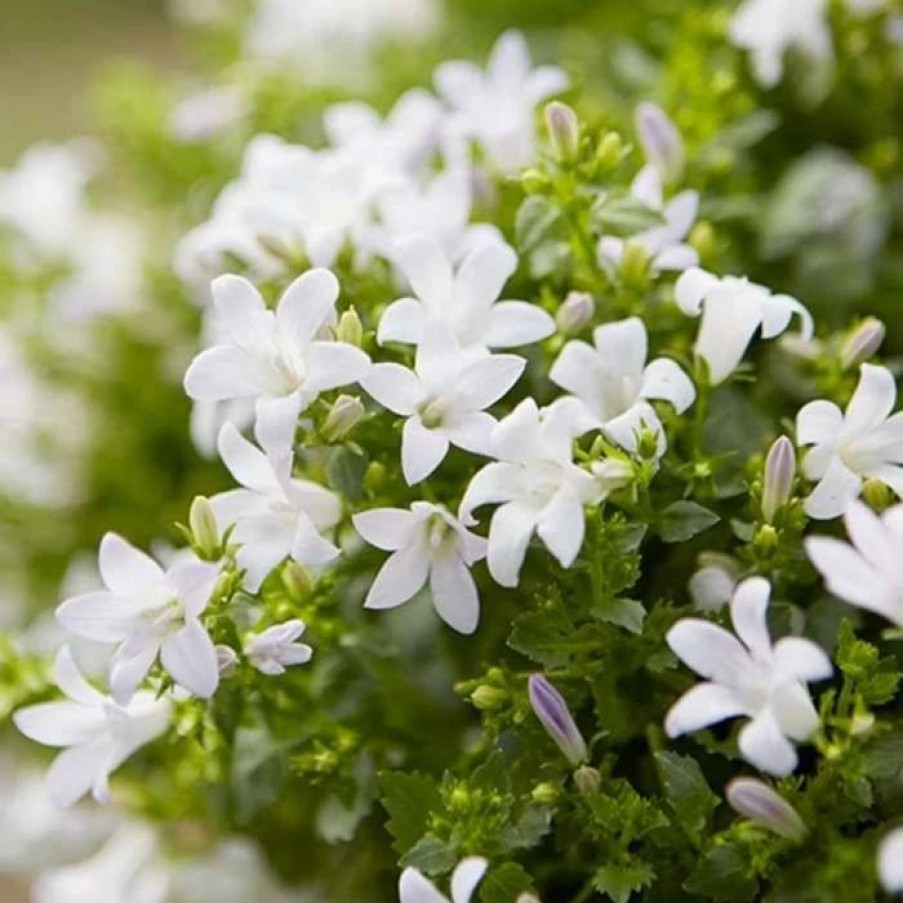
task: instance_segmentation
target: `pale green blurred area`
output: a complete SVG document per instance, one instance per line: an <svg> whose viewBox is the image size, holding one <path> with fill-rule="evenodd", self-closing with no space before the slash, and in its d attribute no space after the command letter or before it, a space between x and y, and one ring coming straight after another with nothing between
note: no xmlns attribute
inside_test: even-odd
<svg viewBox="0 0 903 903"><path fill-rule="evenodd" d="M27 145L39 140L61 140L90 128L90 87L105 68L122 59L137 58L163 70L181 65L182 47L169 16L167 0L0 0L0 166L8 165Z"/></svg>

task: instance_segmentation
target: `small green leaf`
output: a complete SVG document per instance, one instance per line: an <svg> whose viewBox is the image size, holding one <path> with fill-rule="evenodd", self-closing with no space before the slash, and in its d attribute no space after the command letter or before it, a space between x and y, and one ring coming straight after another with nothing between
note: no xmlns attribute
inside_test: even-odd
<svg viewBox="0 0 903 903"><path fill-rule="evenodd" d="M734 844L726 843L714 847L708 851L697 868L684 884L684 888L691 893L726 903L745 903L757 898L759 888L757 879L750 872L750 858L748 852Z"/></svg>
<svg viewBox="0 0 903 903"><path fill-rule="evenodd" d="M515 241L521 253L527 253L538 246L551 232L561 217L561 212L548 197L537 195L527 197L518 210L515 223Z"/></svg>
<svg viewBox="0 0 903 903"><path fill-rule="evenodd" d="M655 876L652 866L647 863L638 860L634 862L623 864L608 864L601 867L596 871L593 877L593 885L599 892L607 894L609 898L617 903L628 903L633 892L638 891L652 883Z"/></svg>
<svg viewBox="0 0 903 903"><path fill-rule="evenodd" d="M694 502L684 500L676 502L668 506L662 513L659 524L659 534L664 541L670 543L686 541L718 523L720 518L716 513Z"/></svg>
<svg viewBox="0 0 903 903"><path fill-rule="evenodd" d="M441 807L441 798L439 790L433 781L420 774L408 774L397 772L391 772L382 774L380 780L383 792L382 804L390 816L386 826L395 841L394 846L398 852L404 854L414 846L425 834L431 812Z"/></svg>
<svg viewBox="0 0 903 903"><path fill-rule="evenodd" d="M530 876L518 863L508 862L490 871L480 886L480 897L481 903L514 903L521 894L527 892L535 892Z"/></svg>
<svg viewBox="0 0 903 903"><path fill-rule="evenodd" d="M656 763L659 769L666 799L684 829L692 836L696 836L706 828L710 817L719 804L719 799L711 790L696 760L692 758L665 751L655 752Z"/></svg>
<svg viewBox="0 0 903 903"><path fill-rule="evenodd" d="M416 843L401 860L402 866L413 866L425 874L430 875L436 875L446 873L453 868L458 858L458 852L455 847L431 834L427 834Z"/></svg>
<svg viewBox="0 0 903 903"><path fill-rule="evenodd" d="M616 598L612 600L604 600L602 604L593 607L592 614L599 620L622 627L632 633L638 635L642 633L646 611L642 603L636 600L624 598Z"/></svg>

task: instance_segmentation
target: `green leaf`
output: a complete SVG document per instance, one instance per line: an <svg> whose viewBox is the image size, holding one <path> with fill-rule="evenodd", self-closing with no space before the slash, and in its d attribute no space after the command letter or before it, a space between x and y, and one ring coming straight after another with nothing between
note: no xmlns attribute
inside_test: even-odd
<svg viewBox="0 0 903 903"><path fill-rule="evenodd" d="M594 617L607 623L611 623L624 628L630 632L638 635L642 633L646 611L642 603L636 600L624 598L617 598L610 600L603 600L602 604L594 606L592 610Z"/></svg>
<svg viewBox="0 0 903 903"><path fill-rule="evenodd" d="M711 815L719 804L719 799L711 790L696 760L692 758L665 751L655 752L655 760L660 772L666 800L684 829L692 836L698 836L707 826Z"/></svg>
<svg viewBox="0 0 903 903"><path fill-rule="evenodd" d="M662 513L659 524L659 534L664 541L670 543L686 541L718 523L720 518L716 513L694 502L685 500L676 502L668 506Z"/></svg>
<svg viewBox="0 0 903 903"><path fill-rule="evenodd" d="M633 862L624 864L618 863L604 865L597 870L593 877L593 885L599 892L607 894L615 903L627 903L634 891L638 891L652 883L655 876L652 866L647 863L638 860Z"/></svg>
<svg viewBox="0 0 903 903"><path fill-rule="evenodd" d="M363 481L366 470L367 460L366 456L343 446L334 450L326 465L326 476L330 487L347 498L352 503L360 501L363 497Z"/></svg>
<svg viewBox="0 0 903 903"><path fill-rule="evenodd" d="M283 748L266 727L262 726L239 727L235 734L231 776L232 788L239 822L246 822L277 798L289 774L287 757Z"/></svg>
<svg viewBox="0 0 903 903"><path fill-rule="evenodd" d="M492 869L481 883L479 892L481 903L514 903L521 894L527 892L535 892L530 876L518 863L509 862Z"/></svg>
<svg viewBox="0 0 903 903"><path fill-rule="evenodd" d="M747 851L732 843L725 843L714 847L708 851L697 868L684 884L684 888L691 893L727 903L744 903L757 898L759 888L757 879L750 872L750 858Z"/></svg>
<svg viewBox="0 0 903 903"><path fill-rule="evenodd" d="M607 196L595 205L592 212L593 221L596 227L607 235L630 236L665 224L661 213L651 208L629 195L620 197Z"/></svg>
<svg viewBox="0 0 903 903"><path fill-rule="evenodd" d="M436 875L445 873L451 870L457 862L458 856L458 850L452 845L431 834L427 834L416 843L401 860L402 866L413 866L428 875Z"/></svg>
<svg viewBox="0 0 903 903"><path fill-rule="evenodd" d="M382 803L390 817L386 824L387 829L394 839L394 848L401 854L407 853L426 833L431 812L441 807L441 796L438 788L432 780L420 774L408 774L397 772L381 774L380 781L383 792Z"/></svg>
<svg viewBox="0 0 903 903"><path fill-rule="evenodd" d="M856 636L852 625L846 618L840 626L836 658L837 663L842 673L854 682L866 706L873 706L885 704L894 698L903 675L897 669L897 659L893 656L880 657L878 648Z"/></svg>
<svg viewBox="0 0 903 903"><path fill-rule="evenodd" d="M515 225L515 241L521 253L527 253L538 246L551 232L561 217L561 213L558 207L547 197L537 195L526 198L517 211Z"/></svg>

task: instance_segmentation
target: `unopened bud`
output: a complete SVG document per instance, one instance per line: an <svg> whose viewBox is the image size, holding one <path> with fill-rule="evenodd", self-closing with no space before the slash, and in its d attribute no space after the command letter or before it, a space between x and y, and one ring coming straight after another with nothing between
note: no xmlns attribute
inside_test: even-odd
<svg viewBox="0 0 903 903"><path fill-rule="evenodd" d="M342 313L335 328L335 334L336 340L345 343L358 347L361 347L363 336L363 329L361 321L355 309L352 307Z"/></svg>
<svg viewBox="0 0 903 903"><path fill-rule="evenodd" d="M516 903L540 903L539 899L533 895L528 893L523 893L517 898Z"/></svg>
<svg viewBox="0 0 903 903"><path fill-rule="evenodd" d="M590 465L590 469L603 491L607 494L630 484L634 478L634 471L632 466L626 461L616 458L606 458L594 462Z"/></svg>
<svg viewBox="0 0 903 903"><path fill-rule="evenodd" d="M664 181L669 183L681 177L685 162L685 154L683 142L680 134L670 117L658 105L648 102L640 103L635 112L635 126L639 142L646 160L657 170Z"/></svg>
<svg viewBox="0 0 903 903"><path fill-rule="evenodd" d="M215 647L215 651L218 671L221 677L227 676L233 672L237 666L238 662L238 656L234 649L226 645L218 644Z"/></svg>
<svg viewBox="0 0 903 903"><path fill-rule="evenodd" d="M474 690L471 696L471 701L477 710L486 711L491 711L499 709L504 705L508 698L508 694L504 690L484 684L482 684Z"/></svg>
<svg viewBox="0 0 903 903"><path fill-rule="evenodd" d="M293 599L299 601L305 597L311 586L311 582L307 571L302 565L290 558L283 568L281 573L283 582L286 588Z"/></svg>
<svg viewBox="0 0 903 903"><path fill-rule="evenodd" d="M781 436L772 445L765 460L761 508L765 522L772 523L777 512L787 505L791 498L796 474L796 458L794 446L787 436Z"/></svg>
<svg viewBox="0 0 903 903"><path fill-rule="evenodd" d="M616 132L608 132L603 136L598 145L596 151L596 158L603 168L612 169L620 163L624 152L624 147L622 137Z"/></svg>
<svg viewBox="0 0 903 903"><path fill-rule="evenodd" d="M795 841L801 841L807 834L807 828L799 815L793 807L764 782L753 778L736 778L726 787L726 797L730 805L742 816L784 838Z"/></svg>
<svg viewBox="0 0 903 903"><path fill-rule="evenodd" d="M214 560L219 557L220 549L220 537L218 524L214 510L209 500L203 496L198 496L193 500L189 513L189 524L194 541L197 548L204 558Z"/></svg>
<svg viewBox="0 0 903 903"><path fill-rule="evenodd" d="M378 461L373 461L367 467L364 475L363 484L366 491L371 494L377 493L385 483L387 473L385 465Z"/></svg>
<svg viewBox="0 0 903 903"><path fill-rule="evenodd" d="M591 321L595 311L595 302L588 292L570 291L556 313L556 323L560 332L564 334L573 334L579 332Z"/></svg>
<svg viewBox="0 0 903 903"><path fill-rule="evenodd" d="M888 508L892 503L892 493L889 487L883 482L876 478L868 478L863 485L862 492L863 500L874 510L878 512L882 512Z"/></svg>
<svg viewBox="0 0 903 903"><path fill-rule="evenodd" d="M528 682L528 693L532 709L544 728L571 764L576 766L584 762L587 756L586 744L562 696L542 674L532 674Z"/></svg>
<svg viewBox="0 0 903 903"><path fill-rule="evenodd" d="M871 731L875 724L875 716L869 712L855 712L851 720L850 729L850 734L854 736L860 736Z"/></svg>
<svg viewBox="0 0 903 903"><path fill-rule="evenodd" d="M757 548L760 552L770 553L779 545L779 538L777 530L770 524L763 524L756 533L754 541Z"/></svg>
<svg viewBox="0 0 903 903"><path fill-rule="evenodd" d="M648 280L650 257L646 250L639 242L627 240L621 262L621 275L626 285L636 288L642 288L647 285Z"/></svg>
<svg viewBox="0 0 903 903"><path fill-rule="evenodd" d="M583 765L574 772L573 778L578 789L583 795L591 795L598 792L601 782L601 778L597 769L587 765Z"/></svg>
<svg viewBox="0 0 903 903"><path fill-rule="evenodd" d="M361 420L365 414L365 407L357 397L348 395L340 395L333 404L326 418L321 431L324 438L331 443L337 442L346 436Z"/></svg>
<svg viewBox="0 0 903 903"><path fill-rule="evenodd" d="M868 318L861 323L849 336L843 345L840 354L841 365L845 370L852 369L869 360L879 349L886 335L886 327L881 321L875 318Z"/></svg>
<svg viewBox="0 0 903 903"><path fill-rule="evenodd" d="M533 801L540 804L547 805L554 803L558 799L559 793L558 788L553 784L545 782L536 786L531 793L531 797Z"/></svg>
<svg viewBox="0 0 903 903"><path fill-rule="evenodd" d="M574 110L568 105L558 101L554 101L546 105L544 113L552 147L556 158L563 162L572 162L577 158L579 147L580 128L578 118Z"/></svg>
<svg viewBox="0 0 903 903"><path fill-rule="evenodd" d="M697 252L699 257L703 259L710 257L713 253L715 249L715 232L711 224L706 221L700 221L693 226L688 239L689 243Z"/></svg>
<svg viewBox="0 0 903 903"><path fill-rule="evenodd" d="M542 194L547 191L550 185L548 177L540 171L534 168L530 168L523 171L521 175L521 183L524 189L527 194Z"/></svg>

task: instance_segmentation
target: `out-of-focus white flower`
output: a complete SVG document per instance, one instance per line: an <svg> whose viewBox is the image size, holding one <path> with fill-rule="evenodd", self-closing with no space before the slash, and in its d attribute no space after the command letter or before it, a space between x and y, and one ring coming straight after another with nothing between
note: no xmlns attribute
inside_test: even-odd
<svg viewBox="0 0 903 903"><path fill-rule="evenodd" d="M645 326L639 318L633 318L597 327L593 334L595 348L578 339L568 342L553 365L549 375L552 381L579 399L586 417L586 426L602 430L608 438L629 451L636 452L638 434L643 426L657 434L659 453L664 453L666 441L661 423L648 400L659 399L670 402L678 413L683 413L694 401L696 394L692 381L672 359L658 358L647 365L648 338Z"/></svg>
<svg viewBox="0 0 903 903"><path fill-rule="evenodd" d="M695 606L702 611L714 611L720 609L732 599L742 572L740 562L728 555L714 552L704 552L699 555L699 569L692 575L688 586L689 592Z"/></svg>
<svg viewBox="0 0 903 903"><path fill-rule="evenodd" d="M353 515L354 526L364 540L375 547L392 553L377 575L367 594L364 607L375 609L393 608L408 601L428 582L436 612L453 629L464 634L474 633L479 620L479 596L469 569L486 555L486 541L468 530L442 506L424 502L414 502L409 511L393 508L374 509Z"/></svg>
<svg viewBox="0 0 903 903"><path fill-rule="evenodd" d="M860 381L844 413L833 401L817 400L806 404L797 414L797 439L799 444L813 446L801 463L805 477L819 483L805 501L805 509L809 516L818 519L831 519L843 513L849 502L859 496L863 479L870 478L883 482L903 498L903 412L892 414L896 401L896 388L893 376L886 367L864 364L860 368Z"/></svg>
<svg viewBox="0 0 903 903"><path fill-rule="evenodd" d="M877 867L881 883L886 892L890 894L897 894L903 891L903 828L897 828L887 833L883 838L878 848Z"/></svg>
<svg viewBox="0 0 903 903"><path fill-rule="evenodd" d="M525 38L520 32L511 30L501 35L493 48L485 71L468 61L451 61L443 63L437 68L434 78L437 89L455 113L456 126L467 136L475 140L493 165L503 172L511 172L533 161L537 154L534 110L540 102L566 89L569 83L566 73L556 66L542 66L533 68Z"/></svg>
<svg viewBox="0 0 903 903"><path fill-rule="evenodd" d="M258 634L251 635L244 642L244 653L253 666L262 673L268 675L283 675L287 667L307 663L312 655L311 647L295 641L303 634L305 623L297 618L286 622L272 626Z"/></svg>
<svg viewBox="0 0 903 903"><path fill-rule="evenodd" d="M598 253L601 263L616 266L621 264L628 245L632 244L641 247L649 259L651 268L654 273L662 271L683 271L696 266L699 261L697 251L684 241L694 223L698 208L698 193L691 190L682 191L666 203L664 199L662 178L657 169L650 165L642 169L631 185L631 195L652 210L661 213L665 221L662 225L656 226L626 238L603 236L598 243Z"/></svg>
<svg viewBox="0 0 903 903"><path fill-rule="evenodd" d="M339 285L334 275L326 269L313 269L298 277L282 295L275 312L269 311L253 284L238 276L222 276L214 282L213 291L217 312L229 337L227 342L202 351L191 364L183 380L187 394L196 401L215 402L241 398L256 398L256 435L267 447L290 447L299 413L321 392L357 381L369 368L369 359L360 349L345 343L318 339L322 328L335 322Z"/></svg>
<svg viewBox="0 0 903 903"><path fill-rule="evenodd" d="M903 627L903 569L900 562L900 551L903 546L903 505L893 506L879 517L861 502L851 502L846 510L844 520L851 544L831 537L813 536L806 539L806 550L815 567L820 571L830 591L847 602L882 615L898 626Z"/></svg>
<svg viewBox="0 0 903 903"><path fill-rule="evenodd" d="M664 110L654 103L644 102L638 105L635 111L634 120L637 136L645 158L648 164L655 168L664 183L669 183L679 178L683 171L685 160L685 151L682 137L673 122Z"/></svg>
<svg viewBox="0 0 903 903"><path fill-rule="evenodd" d="M177 140L188 144L206 141L235 124L247 115L249 108L248 100L236 85L227 85L206 89L190 95L179 102L171 112L170 127L172 134Z"/></svg>
<svg viewBox="0 0 903 903"><path fill-rule="evenodd" d="M200 621L219 576L219 566L194 560L176 564L165 571L151 558L114 533L107 533L100 544L99 568L106 589L73 597L63 602L57 610L57 618L68 630L87 639L118 644L110 667L110 685L113 696L121 706L127 703L159 655L162 665L181 687L199 697L208 698L215 692L219 680L213 643Z"/></svg>
<svg viewBox="0 0 903 903"><path fill-rule="evenodd" d="M460 518L467 524L474 509L486 504L499 504L490 523L487 560L491 575L501 586L516 587L530 538L535 531L553 556L566 568L572 565L582 545L585 531L584 505L599 501L603 492L594 476L573 463L572 444L575 432L566 409L539 411L534 400L528 397L495 427L490 438L490 451L496 462L487 465L472 478L461 503Z"/></svg>
<svg viewBox="0 0 903 903"><path fill-rule="evenodd" d="M432 319L442 320L450 325L462 347L481 346L491 348L507 348L531 344L552 334L556 328L553 318L538 306L524 301L498 300L505 283L517 267L517 256L511 247L501 241L487 241L470 251L457 268L439 245L432 241L418 238L404 242L400 247L396 260L412 288L415 296L398 299L388 306L380 320L377 336L379 343L393 341L417 345L422 339L425 324Z"/></svg>
<svg viewBox="0 0 903 903"><path fill-rule="evenodd" d="M703 316L694 351L708 363L710 381L714 386L727 379L740 363L755 333L760 329L763 339L775 338L788 328L794 315L799 317L801 324L800 333L804 339L812 338L815 323L808 311L798 300L787 295L774 295L765 287L741 278L730 276L719 278L701 269L694 267L685 271L678 280L675 289L677 303L683 312L694 317Z"/></svg>
<svg viewBox="0 0 903 903"><path fill-rule="evenodd" d="M734 810L754 823L790 840L801 841L807 834L806 826L795 809L769 786L760 780L752 778L735 778L726 789L726 798Z"/></svg>
<svg viewBox="0 0 903 903"><path fill-rule="evenodd" d="M412 485L428 477L445 457L451 444L480 455L489 453L489 435L497 421L485 409L495 403L511 389L523 372L526 360L510 354L463 353L450 325L437 319L426 324L417 352L414 371L395 363L376 363L360 382L365 390L381 404L395 413L406 417L402 438L402 467L406 481Z"/></svg>
<svg viewBox="0 0 903 903"><path fill-rule="evenodd" d="M225 424L220 434L218 446L223 462L242 487L216 495L210 500L220 526L234 525L232 539L242 545L237 554L238 565L246 571L244 585L255 593L265 578L280 562L289 557L303 565L322 565L335 558L340 550L321 536L319 530L334 527L341 515L341 502L335 494L317 484L292 477L292 453L282 448L260 450L241 436L232 424Z"/></svg>
<svg viewBox="0 0 903 903"><path fill-rule="evenodd" d="M792 4L781 0L746 0L736 12L730 24L729 35L733 46L750 51L753 72L757 81L765 88L774 87L782 78L785 52L796 49L812 62L829 63L833 57L833 47L827 19L827 0L793 0Z"/></svg>
<svg viewBox="0 0 903 903"><path fill-rule="evenodd" d="M406 868L399 879L399 903L469 903L489 864L484 858L475 856L464 859L456 867L451 878L451 900L445 896L419 871L412 867Z"/></svg>
<svg viewBox="0 0 903 903"><path fill-rule="evenodd" d="M67 701L42 703L17 710L12 719L21 733L33 740L48 746L63 748L52 764L46 777L48 791L53 802L60 807L68 807L90 791L97 801L106 802L110 799L109 776L138 749L165 733L170 719L170 705L166 697L157 699L154 693L142 691L134 694L127 706L121 706L89 685L78 670L66 646L59 650L54 667L54 681L67 697Z"/></svg>
<svg viewBox="0 0 903 903"><path fill-rule="evenodd" d="M799 637L786 637L772 644L767 625L767 613L771 588L765 579L753 576L736 588L731 604L731 619L738 638L710 621L683 618L665 636L670 648L686 665L707 680L688 691L669 711L664 725L669 736L674 737L741 715L752 719L739 733L738 742L741 753L751 764L771 774L782 776L793 772L799 760L792 742L808 740L820 722L805 683L827 679L832 673L831 661L817 644Z"/></svg>

